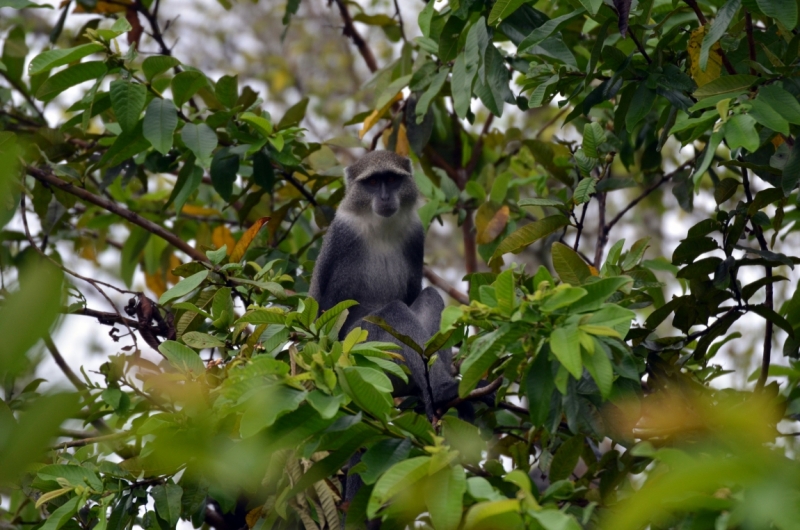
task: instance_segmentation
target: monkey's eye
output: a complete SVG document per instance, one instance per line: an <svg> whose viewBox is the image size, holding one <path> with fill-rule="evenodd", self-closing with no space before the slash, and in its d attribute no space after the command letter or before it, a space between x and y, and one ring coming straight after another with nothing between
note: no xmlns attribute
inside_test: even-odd
<svg viewBox="0 0 800 530"><path fill-rule="evenodd" d="M393 174L389 174L385 179L388 184L393 184L397 183L398 179L399 178L395 175Z"/></svg>
<svg viewBox="0 0 800 530"><path fill-rule="evenodd" d="M378 179L373 177L374 178L369 178L364 181L364 182L368 187L372 187L372 188L376 187L380 184L379 183Z"/></svg>

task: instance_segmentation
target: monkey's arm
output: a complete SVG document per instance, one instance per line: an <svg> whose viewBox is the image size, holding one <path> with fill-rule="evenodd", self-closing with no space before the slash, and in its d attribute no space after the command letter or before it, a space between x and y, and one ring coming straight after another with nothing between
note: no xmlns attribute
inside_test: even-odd
<svg viewBox="0 0 800 530"><path fill-rule="evenodd" d="M313 270L312 279L309 291L309 295L319 303L322 310L328 309L326 297L330 280L333 275L335 265L330 248L330 241L335 230L334 224L330 225L327 236L323 241L323 244Z"/></svg>
<svg viewBox="0 0 800 530"><path fill-rule="evenodd" d="M421 223L415 228L406 244L406 248L405 252L410 266L410 272L407 285L405 303L410 306L419 296L422 289L424 245L425 235Z"/></svg>

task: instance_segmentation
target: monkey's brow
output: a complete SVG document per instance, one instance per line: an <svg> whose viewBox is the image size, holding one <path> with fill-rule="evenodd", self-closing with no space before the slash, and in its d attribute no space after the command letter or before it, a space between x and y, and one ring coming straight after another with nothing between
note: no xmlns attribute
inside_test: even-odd
<svg viewBox="0 0 800 530"><path fill-rule="evenodd" d="M378 172L371 173L362 177L362 179L382 179L391 177L400 178L404 178L406 175L400 172L390 171L376 171Z"/></svg>

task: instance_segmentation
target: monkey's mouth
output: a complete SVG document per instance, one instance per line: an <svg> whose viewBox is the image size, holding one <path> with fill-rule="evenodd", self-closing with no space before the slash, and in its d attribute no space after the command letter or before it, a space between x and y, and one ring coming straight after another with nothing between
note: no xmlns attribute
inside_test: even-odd
<svg viewBox="0 0 800 530"><path fill-rule="evenodd" d="M387 218L392 216L396 213L398 209L396 205L390 204L381 204L379 203L375 205L375 212L382 217Z"/></svg>

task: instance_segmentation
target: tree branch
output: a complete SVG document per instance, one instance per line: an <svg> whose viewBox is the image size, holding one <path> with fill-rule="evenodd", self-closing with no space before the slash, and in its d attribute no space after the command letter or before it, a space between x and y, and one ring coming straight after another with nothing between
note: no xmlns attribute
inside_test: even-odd
<svg viewBox="0 0 800 530"><path fill-rule="evenodd" d="M379 69L374 55L366 42L354 26L353 20L344 1L345 0L333 0L337 6L344 24L343 34L351 39L358 49L366 64L370 71L374 73Z"/></svg>
<svg viewBox="0 0 800 530"><path fill-rule="evenodd" d="M763 348L761 371L755 387L757 392L761 391L764 387L769 374L769 369L771 361L771 354L773 330L773 324L770 320L766 320L766 327L764 339ZM764 236L761 226L754 222L751 217L750 222L757 240L762 251L768 251L768 245ZM747 169L740 167L743 180L743 185L746 197L747 204L749 205L753 202L753 198ZM770 282L766 284L766 292L765 305L772 311L774 304L774 298L773 283ZM773 269L770 265L765 265L765 277L770 279L773 275Z"/></svg>
<svg viewBox="0 0 800 530"><path fill-rule="evenodd" d="M54 175L47 171L32 167L27 167L27 173L43 183L53 186L117 215L134 224L163 239L195 260L208 263L209 261L206 255L161 226L143 217L128 209L84 189L62 180Z"/></svg>
<svg viewBox="0 0 800 530"><path fill-rule="evenodd" d="M423 276L433 285L443 290L451 297L458 302L465 305L470 305L469 297L455 288L438 275L429 267L425 266L423 269Z"/></svg>

